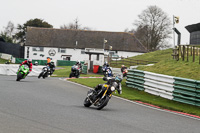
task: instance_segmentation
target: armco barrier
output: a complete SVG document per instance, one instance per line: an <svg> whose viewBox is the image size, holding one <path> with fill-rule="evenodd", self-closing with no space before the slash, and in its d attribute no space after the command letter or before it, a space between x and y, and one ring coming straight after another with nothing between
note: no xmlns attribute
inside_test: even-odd
<svg viewBox="0 0 200 133"><path fill-rule="evenodd" d="M133 70L129 69L128 71L126 84L128 87L137 88L139 90L144 90L144 72L139 70Z"/></svg>
<svg viewBox="0 0 200 133"><path fill-rule="evenodd" d="M145 84L144 82L145 92L146 92L159 96L164 97L162 98L173 99L173 96L172 96L174 88L173 89L173 84L174 80L172 76L170 76L159 74L148 72L145 71L144 74L145 72Z"/></svg>
<svg viewBox="0 0 200 133"><path fill-rule="evenodd" d="M128 87L137 88L135 89L143 90L148 93L150 93L161 97L180 102L197 106L200 106L200 81L189 79L182 78L170 76L143 71L132 69L128 71L127 79L126 83Z"/></svg>
<svg viewBox="0 0 200 133"><path fill-rule="evenodd" d="M197 106L200 106L200 87L199 85L200 81L199 81L188 79L183 78L175 77L174 88L175 89L173 93L174 98L173 100L180 102Z"/></svg>

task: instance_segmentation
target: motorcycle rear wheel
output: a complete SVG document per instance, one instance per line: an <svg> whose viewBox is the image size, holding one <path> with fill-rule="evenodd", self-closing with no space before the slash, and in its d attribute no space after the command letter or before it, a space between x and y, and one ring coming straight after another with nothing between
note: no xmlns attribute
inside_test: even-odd
<svg viewBox="0 0 200 133"><path fill-rule="evenodd" d="M86 96L86 99L84 101L84 106L86 107L90 107L92 104Z"/></svg>
<svg viewBox="0 0 200 133"><path fill-rule="evenodd" d="M100 100L98 105L97 106L97 110L100 110L106 106L110 98L107 96L104 97L104 98Z"/></svg>
<svg viewBox="0 0 200 133"><path fill-rule="evenodd" d="M75 76L77 77L75 78L79 78L80 74L79 74Z"/></svg>

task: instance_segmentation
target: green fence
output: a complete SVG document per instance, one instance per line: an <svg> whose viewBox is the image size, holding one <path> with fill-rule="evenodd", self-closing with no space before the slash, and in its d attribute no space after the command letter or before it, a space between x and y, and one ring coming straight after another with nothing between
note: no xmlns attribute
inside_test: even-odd
<svg viewBox="0 0 200 133"><path fill-rule="evenodd" d="M72 66L76 64L76 61L69 61L61 60L57 60L57 66Z"/></svg>
<svg viewBox="0 0 200 133"><path fill-rule="evenodd" d="M103 74L102 66L99 66L98 73Z"/></svg>
<svg viewBox="0 0 200 133"><path fill-rule="evenodd" d="M60 60L56 60L58 61L54 63L58 65L56 66L72 66L76 64L76 61L72 61ZM32 60L33 64L37 61L38 63L38 65L46 65L47 61L47 60L33 60L33 62ZM22 63L25 59L26 60L27 59L19 58L15 58L15 63L18 64ZM84 64L83 60L82 62L81 60L81 64Z"/></svg>
<svg viewBox="0 0 200 133"><path fill-rule="evenodd" d="M46 65L47 61L47 60L32 60L33 65L36 61L38 62L38 65ZM15 62L16 64L20 64L27 59L19 58L15 58Z"/></svg>
<svg viewBox="0 0 200 133"><path fill-rule="evenodd" d="M82 72L83 74L87 74L88 65L87 67L87 65L83 65L82 68Z"/></svg>
<svg viewBox="0 0 200 133"><path fill-rule="evenodd" d="M61 60L57 60L57 66L72 66L76 64L76 61L71 61ZM84 64L83 60L82 62L81 60L81 64Z"/></svg>

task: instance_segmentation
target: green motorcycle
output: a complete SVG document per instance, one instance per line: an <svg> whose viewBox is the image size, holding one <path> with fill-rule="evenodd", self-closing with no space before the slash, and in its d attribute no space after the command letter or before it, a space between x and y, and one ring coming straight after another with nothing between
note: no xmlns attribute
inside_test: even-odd
<svg viewBox="0 0 200 133"><path fill-rule="evenodd" d="M19 69L17 73L17 77L16 81L20 81L20 80L25 78L27 75L29 71L29 69L28 65L24 64L26 65L22 65Z"/></svg>

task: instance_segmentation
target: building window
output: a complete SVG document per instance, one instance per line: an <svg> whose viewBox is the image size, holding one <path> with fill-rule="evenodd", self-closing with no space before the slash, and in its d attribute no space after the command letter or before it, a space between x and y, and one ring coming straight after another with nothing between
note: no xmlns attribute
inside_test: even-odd
<svg viewBox="0 0 200 133"><path fill-rule="evenodd" d="M34 47L33 46L32 51L38 51L43 52L44 51L44 47Z"/></svg>
<svg viewBox="0 0 200 133"><path fill-rule="evenodd" d="M58 48L58 53L66 53L66 49L64 48Z"/></svg>
<svg viewBox="0 0 200 133"><path fill-rule="evenodd" d="M110 56L111 55L114 55L115 53L115 51L109 51Z"/></svg>
<svg viewBox="0 0 200 133"><path fill-rule="evenodd" d="M85 49L81 49L81 54L85 54Z"/></svg>

